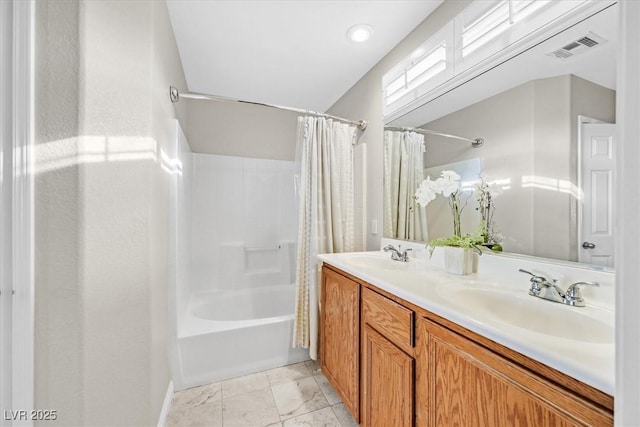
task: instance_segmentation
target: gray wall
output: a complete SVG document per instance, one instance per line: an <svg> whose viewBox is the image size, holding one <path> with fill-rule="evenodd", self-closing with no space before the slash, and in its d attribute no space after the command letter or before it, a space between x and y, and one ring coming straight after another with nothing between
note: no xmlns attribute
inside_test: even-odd
<svg viewBox="0 0 640 427"><path fill-rule="evenodd" d="M122 2L118 1L40 1L36 3L36 175L35 191L36 263L35 407L58 409L57 425L156 425L170 379L167 336L167 285L169 176L161 166L173 137L171 118L185 119L184 111L174 111L167 94L170 83L185 91L186 85L165 3L157 1Z"/></svg>
<svg viewBox="0 0 640 427"><path fill-rule="evenodd" d="M211 154L280 160L294 160L296 139L297 113L260 106L204 100L183 99L180 102L185 104L187 109L187 120L183 128L193 152Z"/></svg>
<svg viewBox="0 0 640 427"><path fill-rule="evenodd" d="M84 347L82 336L82 297L79 264L80 254L79 167L64 159L72 160L77 156L76 147L79 130L78 116L79 112L79 4L75 2L36 2L35 91L35 224L35 408L56 408L60 414L60 424L80 424L83 420L83 397L82 352Z"/></svg>
<svg viewBox="0 0 640 427"><path fill-rule="evenodd" d="M366 119L370 123L360 140L367 145L366 152L367 178L366 187L366 215L368 223L367 242L367 250L379 249L382 235L383 205L382 200L383 184L383 132L382 91L382 76L408 55L450 20L470 4L472 0L447 0L418 26L402 41L395 47L330 108L327 113L354 119ZM371 221L377 221L379 232L375 235L371 233Z"/></svg>

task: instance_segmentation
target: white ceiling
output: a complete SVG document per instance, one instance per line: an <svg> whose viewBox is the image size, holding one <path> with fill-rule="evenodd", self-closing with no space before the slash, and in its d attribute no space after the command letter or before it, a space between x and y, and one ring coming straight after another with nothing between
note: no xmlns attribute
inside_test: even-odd
<svg viewBox="0 0 640 427"><path fill-rule="evenodd" d="M269 103L324 112L444 0L341 1L333 0L251 0L222 1L216 0L167 0L170 15L189 90L251 101ZM356 24L368 24L374 28L374 35L368 42L358 44L346 39L347 29Z"/></svg>

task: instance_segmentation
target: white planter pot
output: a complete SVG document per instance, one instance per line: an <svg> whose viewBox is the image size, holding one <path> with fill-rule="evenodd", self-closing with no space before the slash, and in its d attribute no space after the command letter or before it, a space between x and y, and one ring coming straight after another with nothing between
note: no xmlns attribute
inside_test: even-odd
<svg viewBox="0 0 640 427"><path fill-rule="evenodd" d="M477 271L478 256L477 252L470 248L463 248L447 246L444 246L444 267L446 272L459 275L464 275L474 273Z"/></svg>

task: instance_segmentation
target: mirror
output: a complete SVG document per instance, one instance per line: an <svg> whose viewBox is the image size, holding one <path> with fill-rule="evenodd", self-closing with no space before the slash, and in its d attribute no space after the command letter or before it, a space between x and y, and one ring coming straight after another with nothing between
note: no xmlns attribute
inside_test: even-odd
<svg viewBox="0 0 640 427"><path fill-rule="evenodd" d="M423 177L437 178L443 170L455 170L460 176L468 203L462 214L462 233L473 232L481 220L472 189L480 174L503 191L493 201L495 230L500 236L502 248L506 252L610 267L614 265L613 243L615 150L615 107L617 8L616 4L602 11L391 122L386 126L422 128L472 139L483 137L485 144L473 149L470 143L435 135L424 135ZM408 238L420 240L451 236L452 219L447 200L440 195L423 209L411 209L416 224L426 223L426 232L402 235L393 220L397 212L387 205L391 189L397 186L391 175L397 161L391 153L389 142L385 141L385 237ZM584 36L597 43L592 47L572 50L566 48Z"/></svg>

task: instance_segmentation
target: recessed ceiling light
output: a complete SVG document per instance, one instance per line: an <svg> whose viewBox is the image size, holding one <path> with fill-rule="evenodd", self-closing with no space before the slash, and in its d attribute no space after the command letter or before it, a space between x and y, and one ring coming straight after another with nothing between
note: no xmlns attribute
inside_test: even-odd
<svg viewBox="0 0 640 427"><path fill-rule="evenodd" d="M348 28L347 35L350 40L354 42L359 43L363 42L369 39L373 34L373 29L370 25L364 24L358 24Z"/></svg>

